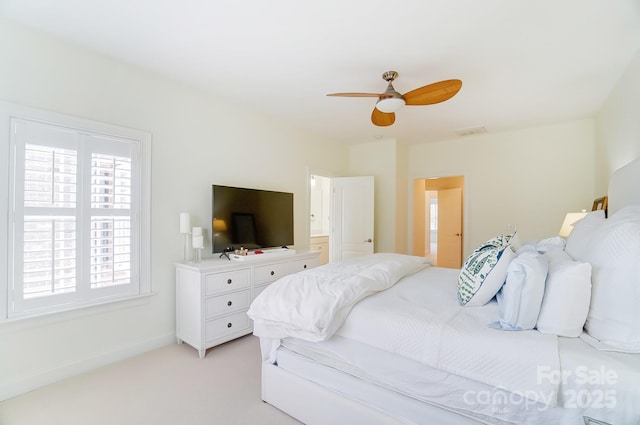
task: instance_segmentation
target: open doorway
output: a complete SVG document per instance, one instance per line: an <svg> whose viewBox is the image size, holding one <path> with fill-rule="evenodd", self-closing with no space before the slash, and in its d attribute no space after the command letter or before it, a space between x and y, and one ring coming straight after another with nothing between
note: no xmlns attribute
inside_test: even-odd
<svg viewBox="0 0 640 425"><path fill-rule="evenodd" d="M321 264L374 253L374 176L330 177L309 173L309 240L311 249L321 251Z"/></svg>
<svg viewBox="0 0 640 425"><path fill-rule="evenodd" d="M331 178L319 175L313 174L310 177L309 199L310 201L309 212L310 210L309 225L310 249L317 250L321 252L320 256L321 264L325 264L329 262L330 227L331 225L330 219L331 195Z"/></svg>
<svg viewBox="0 0 640 425"><path fill-rule="evenodd" d="M413 255L423 256L432 260L434 264L440 267L455 268L460 268L462 264L463 231L462 226L464 177L459 176L445 177L414 180L413 195L413 244L412 251Z"/></svg>

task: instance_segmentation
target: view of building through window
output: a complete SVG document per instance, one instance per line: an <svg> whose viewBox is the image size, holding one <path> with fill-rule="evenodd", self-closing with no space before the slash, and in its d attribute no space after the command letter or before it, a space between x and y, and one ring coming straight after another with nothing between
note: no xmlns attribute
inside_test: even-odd
<svg viewBox="0 0 640 425"><path fill-rule="evenodd" d="M91 288L130 283L131 275L131 221L129 216L120 217L100 216L91 216ZM121 158L113 156L93 154L92 159L91 186L91 209L130 211L131 205L131 160L127 158Z"/></svg>
<svg viewBox="0 0 640 425"><path fill-rule="evenodd" d="M35 213L24 218L24 298L31 298L75 291L78 277L76 260L78 251L77 232L78 227L77 216L78 159L75 151L29 144L25 146L25 169L24 206ZM131 283L131 220L129 214L131 206L131 159L99 154L91 154L91 196L90 279L92 288ZM125 216L101 215L92 215L95 210L117 210ZM54 210L58 214L50 215Z"/></svg>
<svg viewBox="0 0 640 425"><path fill-rule="evenodd" d="M24 179L24 208L32 214L24 216L24 247L23 290L25 299L60 293L76 291L76 259L77 253L76 236L77 226L75 213L77 185L77 151L29 144L25 146Z"/></svg>

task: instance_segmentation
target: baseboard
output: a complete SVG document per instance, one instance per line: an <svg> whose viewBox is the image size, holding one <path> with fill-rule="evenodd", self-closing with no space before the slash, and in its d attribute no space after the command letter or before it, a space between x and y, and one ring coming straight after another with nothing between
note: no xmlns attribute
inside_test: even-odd
<svg viewBox="0 0 640 425"><path fill-rule="evenodd" d="M146 352L169 345L176 342L175 334L171 333L117 349L103 354L65 365L16 380L0 384L0 402L37 389L61 380L69 378L91 370L117 362Z"/></svg>

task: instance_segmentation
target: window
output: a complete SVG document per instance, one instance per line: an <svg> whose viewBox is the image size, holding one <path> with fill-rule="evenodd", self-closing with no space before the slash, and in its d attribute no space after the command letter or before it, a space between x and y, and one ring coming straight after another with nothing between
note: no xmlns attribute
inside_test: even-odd
<svg viewBox="0 0 640 425"><path fill-rule="evenodd" d="M149 277L149 154L150 134L77 119L66 120L83 127L62 123L53 123L15 117L10 119L10 153L8 239L8 277L6 317L11 318L71 309L136 296L150 292Z"/></svg>

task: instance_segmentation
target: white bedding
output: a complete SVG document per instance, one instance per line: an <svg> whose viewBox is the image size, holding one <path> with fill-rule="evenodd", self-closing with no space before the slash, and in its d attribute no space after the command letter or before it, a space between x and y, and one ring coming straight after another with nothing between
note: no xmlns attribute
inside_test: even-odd
<svg viewBox="0 0 640 425"><path fill-rule="evenodd" d="M336 334L453 374L516 393L542 404L552 406L557 402L558 382L538 379L537 366L559 371L557 336L533 331L506 332L494 329L487 326L498 319L498 305L493 301L482 307L461 307L456 300L457 270L433 267L428 267L408 275L395 285L385 284L389 288L364 298L363 292L352 295L346 304L350 313L346 319L340 315L337 323L328 324L320 332L309 334L310 327L292 327L299 315L308 314L308 318L299 320L309 322L310 318L323 323L329 313L315 310L328 302L322 295L319 302L306 299L309 291L301 289L302 285L296 285L296 276L277 282L274 292L258 299L251 307L257 319L254 328L254 334L261 337L264 359L273 362L281 338L293 337L312 342L331 335L326 331L339 323ZM263 316L256 316L256 306L275 317L288 320L286 324L271 325ZM341 288L339 280L329 285L340 297L351 285ZM306 272L298 276L304 279L302 283L313 282L317 275ZM316 286L312 285L311 298L317 297ZM357 303L349 301L357 298L362 300ZM330 306L344 304L334 302ZM324 276L327 272L321 271L320 276Z"/></svg>
<svg viewBox="0 0 640 425"><path fill-rule="evenodd" d="M391 414L403 418L410 424L435 424L425 412L420 402L440 407L487 424L530 424L584 425L584 415L611 424L640 424L640 357L610 352L599 352L578 338L558 338L563 378L560 382L558 407L551 407L512 395L503 390L430 367L418 362L336 335L325 342L314 343L288 338L282 341L283 347L276 352L278 366Z"/></svg>
<svg viewBox="0 0 640 425"><path fill-rule="evenodd" d="M489 327L499 316L497 303L493 301L482 307L461 307L456 300L456 288L457 270L431 267L404 279L392 288L364 299L353 308L348 318L336 334L414 360L431 367L523 395L529 399L552 406L557 402L558 383L547 379L539 379L537 367L559 370L557 336L533 331L501 331Z"/></svg>
<svg viewBox="0 0 640 425"><path fill-rule="evenodd" d="M455 270L430 267L403 279L390 289L364 299L355 306L342 327L330 338L323 342L314 343L288 337L266 350L274 349L273 359L278 365L357 399L382 407L389 394L385 392L364 393L360 383L352 394L343 380L334 371L340 371L390 391L490 424L582 424L583 414L611 424L640 423L640 356L616 352L598 351L579 338L559 338L534 331L501 331L487 327L498 313L495 303L479 308L459 307L455 299ZM419 405L390 402L389 413L403 417L410 423L431 423L421 420ZM330 369L317 368L310 376L305 370L293 369L292 357L283 357L285 347ZM433 324L443 322L442 328ZM377 402L374 394L381 397Z"/></svg>
<svg viewBox="0 0 640 425"><path fill-rule="evenodd" d="M271 362L280 364L282 349L291 349L328 367L402 395L490 424L519 423L580 424L584 415L612 424L640 423L640 356L626 353L598 351L579 338L562 338L533 331L503 331L487 327L498 318L497 304L493 301L484 307L460 307L455 297L456 270L428 267L401 280L389 289L368 296L354 306L343 324L332 337L323 342L315 343L286 338L282 340L262 338L263 356ZM340 385L318 380L319 385L328 386L341 393ZM330 375L328 370L316 369L316 378ZM350 351L355 346L370 347L364 351ZM367 396L358 392L349 396L355 398ZM416 419L408 423L426 423ZM421 418L418 409L414 418ZM381 397L389 397L383 390Z"/></svg>
<svg viewBox="0 0 640 425"><path fill-rule="evenodd" d="M373 293L385 290L396 284L402 278L428 266L428 262L425 258L389 253L380 253L353 259L339 263L330 264L292 275L285 276L267 287L252 303L247 314L254 320L254 334L261 337L276 338L295 337L310 341L319 341L327 339L341 326L352 307L360 300Z"/></svg>
<svg viewBox="0 0 640 425"><path fill-rule="evenodd" d="M295 340L300 345L290 350L288 342L276 352L278 367L293 373L342 395L374 408L400 420L399 423L431 425L450 422L439 422L433 415L433 405L455 414L457 424L476 423L478 419L484 423L505 425L503 421L495 420L483 414L480 409L474 411L472 405L463 405L463 410L452 406L460 406L463 402L466 392L477 390L478 394L486 390L486 386L471 381L465 382L467 389L453 390L443 382L455 381L456 377L406 359L407 365L392 354L383 352L350 340L351 346L355 345L366 350L340 350L340 343L348 340L336 336L322 343L313 343ZM459 420L458 415L475 419L467 421ZM316 357L323 357L325 361L315 361Z"/></svg>

